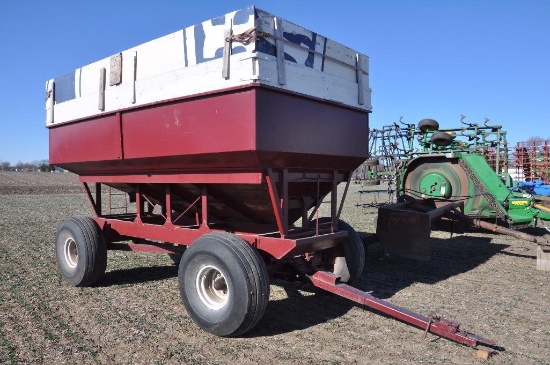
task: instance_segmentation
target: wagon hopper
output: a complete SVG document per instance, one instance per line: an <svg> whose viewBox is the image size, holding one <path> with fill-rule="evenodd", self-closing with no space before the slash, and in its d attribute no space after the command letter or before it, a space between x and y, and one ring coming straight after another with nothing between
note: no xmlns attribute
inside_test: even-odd
<svg viewBox="0 0 550 365"><path fill-rule="evenodd" d="M362 242L352 227L339 219L345 196L338 200L337 185L349 183L352 173L367 157L368 116L371 110L367 56L255 7L248 7L182 30L122 52L48 81L46 109L50 143L50 162L78 174L94 210L95 218L70 217L59 226L56 245L59 270L68 283L79 286L92 285L104 274L108 249L117 249L182 254L179 264L179 290L189 316L202 328L219 336L237 336L251 329L262 316L268 301L270 277L307 280L319 287L380 310L422 328L471 346L494 343L459 330L458 325L442 318L428 318L394 306L351 287L363 272L365 251ZM104 185L128 193L133 210L115 214L105 209ZM330 217L319 217L318 209L325 196L330 196Z"/></svg>

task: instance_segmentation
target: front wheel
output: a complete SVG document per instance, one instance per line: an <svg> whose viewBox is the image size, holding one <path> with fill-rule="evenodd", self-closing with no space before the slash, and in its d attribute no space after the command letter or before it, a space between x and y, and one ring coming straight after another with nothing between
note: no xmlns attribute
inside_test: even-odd
<svg viewBox="0 0 550 365"><path fill-rule="evenodd" d="M58 229L56 239L56 257L59 270L63 278L71 285L81 287L90 286L96 283L105 273L107 261L107 250L104 235L95 221L88 217L71 217L62 222Z"/></svg>
<svg viewBox="0 0 550 365"><path fill-rule="evenodd" d="M229 233L220 232L207 234L198 238L184 253L180 262L178 276L179 288L182 301L190 317L203 329L218 336L229 337L241 335L254 327L264 314L269 298L269 279L267 269L257 250L237 236Z"/></svg>

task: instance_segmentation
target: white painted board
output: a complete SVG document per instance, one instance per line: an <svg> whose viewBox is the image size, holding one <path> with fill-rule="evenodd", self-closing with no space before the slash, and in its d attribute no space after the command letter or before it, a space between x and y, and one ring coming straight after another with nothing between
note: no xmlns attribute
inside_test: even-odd
<svg viewBox="0 0 550 365"><path fill-rule="evenodd" d="M256 83L337 103L367 111L371 110L368 68L368 57L343 45L283 19L280 20L280 32L275 31L275 16L255 7L250 6L178 31L113 55L122 57L121 70L109 70L113 64L119 65L108 57L47 81L46 122L48 126L117 111L126 108L204 93L215 92ZM120 82L114 85L106 83L104 92L100 92L100 71L104 67L109 75L114 72L121 72ZM277 65L277 43L282 44L284 64L281 68L281 54ZM231 27L233 38L229 48L226 44L226 35ZM232 50L229 59L223 59L224 48ZM252 36L249 43L243 42L244 35ZM224 63L229 68L224 74Z"/></svg>

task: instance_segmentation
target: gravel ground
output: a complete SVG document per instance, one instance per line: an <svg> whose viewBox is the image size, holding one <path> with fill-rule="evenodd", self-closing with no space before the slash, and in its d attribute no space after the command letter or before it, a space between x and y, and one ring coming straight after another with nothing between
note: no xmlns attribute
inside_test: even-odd
<svg viewBox="0 0 550 365"><path fill-rule="evenodd" d="M232 339L218 338L201 331L186 314L177 290L177 269L166 255L109 252L107 274L95 288L74 288L64 283L57 271L54 252L56 225L71 215L92 215L86 196L82 194L75 175L62 175L63 182L39 175L41 183L14 183L2 173L0 177L0 364L37 363L204 364L419 364L480 364L474 350L430 335L424 338L422 331L328 293L285 282L273 281L266 314L257 326L243 337ZM550 313L548 307L550 292L550 273L535 270L535 249L532 244L507 237L479 232L451 236L444 232L433 232L433 259L427 263L385 256L378 244L369 245L365 271L357 287L393 303L424 314L432 311L461 323L461 328L481 336L494 339L504 348L486 362L497 364L550 364ZM360 186L352 184L342 217L364 236L374 231L376 209L357 207L358 203L387 200L384 188L372 187L370 193L359 194ZM65 186L66 190L51 190L52 186Z"/></svg>

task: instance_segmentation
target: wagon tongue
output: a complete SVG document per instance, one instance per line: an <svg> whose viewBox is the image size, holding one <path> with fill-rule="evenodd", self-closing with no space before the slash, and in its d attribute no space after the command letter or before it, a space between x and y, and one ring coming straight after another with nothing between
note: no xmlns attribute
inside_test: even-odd
<svg viewBox="0 0 550 365"><path fill-rule="evenodd" d="M339 282L339 278L329 272L323 271L318 271L310 277L314 286L379 311L385 314L417 327L423 329L425 334L429 332L442 337L475 348L478 346L484 346L495 347L496 343L493 340L482 338L459 329L459 324L436 315L432 314L427 317L404 308L397 306L343 283Z"/></svg>

